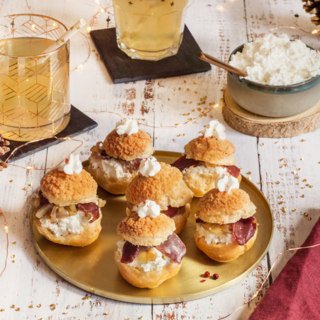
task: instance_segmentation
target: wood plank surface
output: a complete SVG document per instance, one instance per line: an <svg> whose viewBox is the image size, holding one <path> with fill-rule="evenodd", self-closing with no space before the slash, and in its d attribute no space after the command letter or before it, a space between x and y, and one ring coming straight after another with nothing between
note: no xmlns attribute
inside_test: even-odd
<svg viewBox="0 0 320 320"><path fill-rule="evenodd" d="M280 139L259 139L241 134L227 127L227 137L235 144L237 163L244 175L259 185L269 201L275 218L275 235L268 254L254 272L238 284L224 291L209 297L186 303L166 305L141 305L119 302L92 295L90 299L82 300L86 293L61 279L45 265L36 253L30 235L28 220L31 199L39 184L43 171L26 171L15 168L9 168L0 173L0 205L6 215L8 221L10 241L9 258L7 270L0 279L0 309L5 309L0 315L0 320L27 319L65 320L92 319L149 319L154 320L217 319L228 314L250 298L260 286L268 271L270 264L281 250L302 244L319 216L319 182L320 158L317 153L319 142L317 131L296 138ZM84 66L71 74L71 103L98 122L99 127L78 137L85 142L80 151L81 160L86 160L90 154L90 148L98 141L102 141L120 118L106 113L95 114L87 111L111 111L134 118L151 126L172 125L186 121L188 117L196 118L211 102L220 103L226 83L226 72L214 67L209 73L113 85L111 80L96 50L92 47L91 57ZM311 32L314 28L310 21L310 15L305 14L301 2L293 0L282 1L228 0L195 0L187 13L187 25L203 51L226 61L230 53L237 46L275 26L286 25L298 26ZM69 1L65 0L47 1L27 0L33 12L52 16L70 26L81 17L89 21L99 8L94 0ZM217 107L206 117L201 118L194 124L171 129L143 127L154 139L155 149L182 152L186 142L195 137L212 116L222 122L221 107ZM14 164L47 169L59 162L76 143L69 141L20 160ZM72 69L86 58L88 50L81 36L72 39L71 60ZM4 2L1 15L20 12L31 12L24 1L12 0ZM319 38L297 31L283 30L296 37L319 49ZM261 294L250 304L228 319L247 319L261 298ZM5 235L0 227L0 270L3 265L5 250ZM276 277L292 254L288 254L280 259L272 275L272 280ZM107 14L100 14L97 22L100 27L106 27ZM204 96L207 104L197 105ZM312 220L305 218L303 212L308 212ZM55 304L55 310L50 309L50 304Z"/></svg>

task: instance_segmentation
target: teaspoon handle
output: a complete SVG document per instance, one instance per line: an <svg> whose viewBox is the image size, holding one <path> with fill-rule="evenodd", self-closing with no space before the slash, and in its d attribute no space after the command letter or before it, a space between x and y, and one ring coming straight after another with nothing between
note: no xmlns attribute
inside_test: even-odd
<svg viewBox="0 0 320 320"><path fill-rule="evenodd" d="M246 77L248 76L247 72L240 70L239 69L232 66L231 65L224 62L205 53L201 52L200 52L198 56L200 59L218 67L231 72L239 76Z"/></svg>

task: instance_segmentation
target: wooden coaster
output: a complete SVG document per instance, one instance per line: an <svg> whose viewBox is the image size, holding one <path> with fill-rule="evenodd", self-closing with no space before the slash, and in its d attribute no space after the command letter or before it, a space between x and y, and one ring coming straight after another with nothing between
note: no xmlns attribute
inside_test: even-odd
<svg viewBox="0 0 320 320"><path fill-rule="evenodd" d="M115 28L97 30L90 32L90 34L98 50L104 64L107 69L114 84L149 79L163 78L203 72L211 70L211 65L198 58L198 54L201 50L186 25L185 27L183 40L177 55L158 61L148 61L132 59L119 49L117 45Z"/></svg>
<svg viewBox="0 0 320 320"><path fill-rule="evenodd" d="M60 138L63 137L73 137L93 129L99 125L97 123L82 112L73 106L71 106L71 115L69 123L67 127L61 132L56 136ZM15 154L8 160L8 164L12 162L25 157L49 147L58 144L64 141L52 139L49 139L41 141L32 143L21 148L17 150ZM25 142L11 141L9 139L10 143L10 151L4 155L0 157L0 160L5 161L10 154L12 150L21 145L25 144Z"/></svg>
<svg viewBox="0 0 320 320"><path fill-rule="evenodd" d="M245 110L238 105L231 96L228 87L224 94L224 104L222 109L222 113L225 120L233 129L245 134L258 137L277 138L285 138L299 135L316 130L316 129L320 128L320 101L312 108L300 114L293 116L282 118L270 118L258 115L256 115Z"/></svg>

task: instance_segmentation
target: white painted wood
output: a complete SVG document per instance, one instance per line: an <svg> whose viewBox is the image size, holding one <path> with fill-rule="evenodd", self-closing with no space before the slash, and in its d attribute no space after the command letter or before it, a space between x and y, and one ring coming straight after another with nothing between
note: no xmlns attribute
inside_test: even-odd
<svg viewBox="0 0 320 320"><path fill-rule="evenodd" d="M32 194L38 187L44 172L9 168L0 173L0 204L7 217L10 233L10 256L8 268L0 281L0 309L6 309L0 316L0 320L23 319L137 319L141 316L145 319L216 319L231 312L251 297L261 284L268 270L267 256L252 274L233 287L210 297L186 303L167 305L141 305L118 302L93 295L90 300L82 300L86 293L61 279L45 265L36 253L30 237L28 218ZM318 146L317 131L301 137L280 140L258 139L243 135L227 127L227 135L236 147L237 163L246 177L250 176L254 183L258 183L262 177L262 190L269 200L274 213L276 226L274 239L270 251L271 262L275 259L277 253L289 247L300 245L308 234L319 215L319 202L317 198L320 166L317 154ZM225 72L213 67L211 72L168 79L113 85L107 72L96 52L91 52L91 57L84 67L71 74L71 102L82 111L95 111L110 110L152 125L173 125L199 115L198 106L203 110L211 102L219 103L226 80ZM310 16L304 13L301 2L292 0L273 2L267 1L241 0L196 0L188 12L187 23L203 51L226 61L233 48L247 41L247 34L259 34L277 25L298 25L307 30L315 29L309 21ZM98 8L94 0L69 1L65 0L48 1L28 0L33 12L52 16L70 25L82 17L89 21ZM154 139L155 149L183 152L183 146L197 135L209 118L204 116L193 124L177 128L163 129L143 127ZM80 151L82 160L87 159L92 145L101 140L113 129L119 119L116 115L87 113L100 124L97 129L77 137L85 142ZM73 142L64 143L21 160L16 164L42 168L54 166L77 144ZM72 67L79 65L87 56L87 49L81 37L73 38L71 51ZM29 11L25 2L20 0L5 0L1 15ZM234 315L229 319L247 319L261 297ZM305 42L319 48L319 38L294 31L289 34L299 35ZM280 260L273 274L273 278L277 276L291 255L289 254ZM0 227L0 270L4 255L4 232ZM223 122L220 107L209 114ZM106 27L106 15L99 15L99 27ZM205 105L196 105L203 96L207 96ZM298 180L291 172L300 168ZM310 222L303 215L305 211L313 218ZM281 158L285 159L287 166L281 169ZM312 184L313 188L300 189L307 183ZM50 304L56 304L56 310L50 310ZM9 308L14 304L20 311ZM286 213L281 211L282 206L286 208ZM299 14L299 18L294 17L295 12ZM108 3L101 0L103 6ZM27 308L32 303L34 308ZM104 317L103 312L110 312ZM190 112L190 116L182 115ZM306 142L299 141L306 138Z"/></svg>
<svg viewBox="0 0 320 320"><path fill-rule="evenodd" d="M258 151L260 160L262 183L262 189L268 199L274 214L275 222L275 229L273 241L269 251L271 262L275 259L279 252L295 247L300 246L309 234L313 226L319 217L319 201L317 195L319 191L319 181L320 161L316 151L319 144L317 136L319 135L318 130L298 137L283 139L259 139ZM303 11L301 2L292 0L278 2L246 0L248 27L248 32L251 38L258 36L272 28L279 26L294 26L310 32L318 28L309 21L311 16ZM307 44L319 50L319 37L296 30L282 29L274 31L279 34L286 33L294 39L300 39ZM293 253L288 253L280 258L272 274L273 279L277 276ZM302 214L306 212L312 218L311 222ZM305 184L310 184L314 188L309 188ZM300 17L294 17L296 13ZM300 142L303 138L306 142ZM300 197L305 194L305 198ZM284 198L279 199L280 195ZM303 182L305 178L307 182Z"/></svg>

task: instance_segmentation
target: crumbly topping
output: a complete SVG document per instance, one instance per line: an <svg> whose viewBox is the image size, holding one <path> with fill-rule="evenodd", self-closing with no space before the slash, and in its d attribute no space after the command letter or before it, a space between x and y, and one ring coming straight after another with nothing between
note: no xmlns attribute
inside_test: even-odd
<svg viewBox="0 0 320 320"><path fill-rule="evenodd" d="M250 201L249 195L244 191L240 189L232 189L230 193L225 192L221 192L217 189L212 189L204 195L201 199L198 204L198 211L204 213L216 212L218 210L222 210L225 212L236 210L239 210L245 207Z"/></svg>
<svg viewBox="0 0 320 320"><path fill-rule="evenodd" d="M153 153L153 148L151 144L151 139L149 135L145 132L141 130L134 134L128 135L127 134L119 135L115 129L106 138L103 145L105 150L107 154L115 158L119 158L125 160L132 160L137 158L146 157Z"/></svg>
<svg viewBox="0 0 320 320"><path fill-rule="evenodd" d="M140 174L133 179L130 183L127 188L126 196L128 201L134 204L138 205L144 200L148 199L157 202L155 203L160 203L163 198L173 189L179 184L182 179L182 173L176 168L170 166L170 165L160 162L161 169L158 173L151 177L145 177Z"/></svg>
<svg viewBox="0 0 320 320"><path fill-rule="evenodd" d="M78 174L69 175L64 172L61 172L56 169L45 175L42 179L40 184L41 190L48 199L53 197L57 200L81 200L87 198L92 197L96 194L97 190L97 184L90 174L84 170L83 170Z"/></svg>
<svg viewBox="0 0 320 320"><path fill-rule="evenodd" d="M132 215L123 219L117 226L117 233L125 237L126 238L130 237L149 238L155 238L162 237L167 234L171 234L175 229L175 225L173 220L168 217L164 214L161 214L155 218L147 217L141 218L137 215Z"/></svg>
<svg viewBox="0 0 320 320"><path fill-rule="evenodd" d="M208 162L212 162L223 159L235 153L235 148L233 144L228 140L219 140L214 137L209 137L205 138L204 136L200 136L197 138L192 140L185 146L185 150L187 158L191 158L196 160Z"/></svg>

